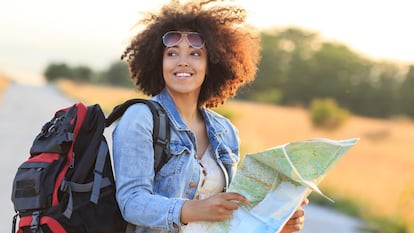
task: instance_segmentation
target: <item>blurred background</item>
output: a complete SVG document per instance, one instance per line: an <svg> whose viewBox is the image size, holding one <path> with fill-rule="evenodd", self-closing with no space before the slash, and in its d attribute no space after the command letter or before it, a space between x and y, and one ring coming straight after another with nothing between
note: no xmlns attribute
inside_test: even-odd
<svg viewBox="0 0 414 233"><path fill-rule="evenodd" d="M232 120L240 130L243 154L260 150L293 141L317 137L336 139L358 137L362 140L331 170L319 186L322 190L337 202L331 204L312 194L310 201L364 222L355 232L414 232L414 175L414 157L413 153L414 133L414 44L414 32L410 30L414 17L412 11L414 3L407 0L381 1L331 1L325 0L303 1L271 1L259 0L253 1L242 0L233 2L247 7L249 22L259 28L262 41L262 58L256 80L250 85L240 90L237 97L216 110ZM21 95L18 91L39 95L44 92L44 86L55 91L68 102L75 100L101 104L108 111L120 101L139 95L133 88L129 79L126 64L119 59L133 32L134 23L140 18L140 12L156 9L167 0L67 1L36 0L0 2L0 115L3 122L10 110L5 110L9 105L16 114L27 108L10 104L16 98L23 103L30 102L37 105L36 99ZM8 231L13 211L10 200L11 182L18 165L27 157L26 153L38 129L55 109L55 105L38 123L34 120L36 128L19 133L19 149L24 149L21 154L10 157L4 146L1 150L2 171L8 172L2 179L1 198L7 208L4 225ZM11 126L10 122L2 123L1 141L6 142L11 136L5 133Z"/></svg>

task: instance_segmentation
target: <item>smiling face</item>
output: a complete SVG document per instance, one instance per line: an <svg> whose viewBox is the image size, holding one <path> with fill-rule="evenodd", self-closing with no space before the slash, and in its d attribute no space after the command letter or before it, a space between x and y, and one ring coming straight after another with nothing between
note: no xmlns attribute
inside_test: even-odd
<svg viewBox="0 0 414 233"><path fill-rule="evenodd" d="M163 75L167 89L172 96L190 96L196 98L198 101L198 96L207 71L207 51L205 47L201 48L194 48L189 44L187 40L183 39L177 45L170 47L165 47L163 55Z"/></svg>

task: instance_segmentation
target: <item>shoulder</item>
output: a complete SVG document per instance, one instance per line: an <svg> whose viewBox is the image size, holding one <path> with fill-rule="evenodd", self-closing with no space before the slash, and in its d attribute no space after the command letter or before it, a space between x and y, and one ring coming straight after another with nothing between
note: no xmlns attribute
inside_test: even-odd
<svg viewBox="0 0 414 233"><path fill-rule="evenodd" d="M142 103L136 103L132 105L125 111L124 116L139 114L140 115L151 115L151 112L149 108L146 104Z"/></svg>
<svg viewBox="0 0 414 233"><path fill-rule="evenodd" d="M130 106L124 113L120 119L117 125L117 128L130 129L139 126L139 128L146 128L151 129L153 126L152 114L149 108L146 104L141 103L137 103Z"/></svg>

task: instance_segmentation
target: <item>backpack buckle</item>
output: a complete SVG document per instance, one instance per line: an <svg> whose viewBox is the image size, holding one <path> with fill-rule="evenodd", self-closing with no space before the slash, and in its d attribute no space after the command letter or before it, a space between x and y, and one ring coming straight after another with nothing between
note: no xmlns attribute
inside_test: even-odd
<svg viewBox="0 0 414 233"><path fill-rule="evenodd" d="M65 181L67 180L62 180L62 182L60 186L60 191L65 192L68 190L68 186L69 184Z"/></svg>
<svg viewBox="0 0 414 233"><path fill-rule="evenodd" d="M168 140L162 140L161 138L157 138L156 144L159 145L161 145L164 149L165 147L168 143Z"/></svg>
<svg viewBox="0 0 414 233"><path fill-rule="evenodd" d="M30 227L31 232L36 233L43 232L39 229L39 225L40 221L39 222L40 212L38 211L34 211L32 214L32 221Z"/></svg>

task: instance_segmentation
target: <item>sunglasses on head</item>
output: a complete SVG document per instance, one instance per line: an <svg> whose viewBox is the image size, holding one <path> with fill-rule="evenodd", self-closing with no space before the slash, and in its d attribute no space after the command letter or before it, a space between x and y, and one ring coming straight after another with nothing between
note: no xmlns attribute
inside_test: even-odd
<svg viewBox="0 0 414 233"><path fill-rule="evenodd" d="M183 37L184 37L190 46L194 48L198 48L199 49L204 47L205 43L205 42L200 33L196 32L187 32L175 31L171 31L166 33L162 36L162 39L164 46L168 47L172 47L177 45L182 41Z"/></svg>

